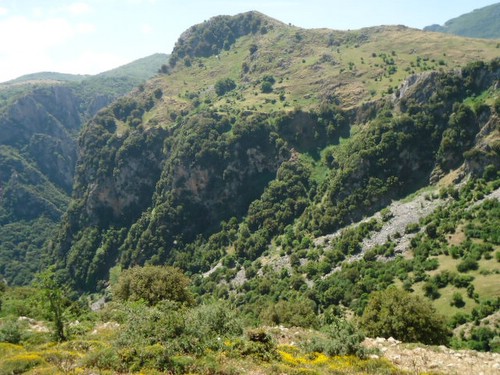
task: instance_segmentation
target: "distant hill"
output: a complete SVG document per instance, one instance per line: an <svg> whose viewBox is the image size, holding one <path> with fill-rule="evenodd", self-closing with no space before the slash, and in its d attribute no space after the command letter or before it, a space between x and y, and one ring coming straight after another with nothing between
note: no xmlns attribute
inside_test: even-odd
<svg viewBox="0 0 500 375"><path fill-rule="evenodd" d="M77 138L82 125L104 107L156 74L163 64L168 63L168 55L156 54L94 76L64 74L51 72L43 72L26 75L0 85L0 274L4 275L9 283L22 284L30 282L32 273L36 271L40 261L40 249L67 207L72 190L74 173L78 152Z"/></svg>
<svg viewBox="0 0 500 375"><path fill-rule="evenodd" d="M443 26L435 24L424 28L424 31L429 31L440 32L475 38L497 39L500 38L500 3L498 3L478 9L471 12L452 19L446 22Z"/></svg>
<svg viewBox="0 0 500 375"><path fill-rule="evenodd" d="M52 72L39 72L35 73L32 73L24 75L9 81L3 83L6 84L13 84L22 83L30 81L48 81L71 82L79 82L86 78L90 77L90 75L68 74L64 73Z"/></svg>

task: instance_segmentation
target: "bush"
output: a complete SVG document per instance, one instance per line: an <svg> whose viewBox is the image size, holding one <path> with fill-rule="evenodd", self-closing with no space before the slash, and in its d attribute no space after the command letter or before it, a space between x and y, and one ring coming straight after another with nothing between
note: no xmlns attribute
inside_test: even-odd
<svg viewBox="0 0 500 375"><path fill-rule="evenodd" d="M464 259L457 265L457 270L460 272L466 272L470 270L477 270L479 266L477 261L475 259L468 257Z"/></svg>
<svg viewBox="0 0 500 375"><path fill-rule="evenodd" d="M19 322L15 319L7 319L0 323L0 342L5 342L14 344L18 344L21 340L21 328Z"/></svg>
<svg viewBox="0 0 500 375"><path fill-rule="evenodd" d="M42 358L38 354L26 353L21 353L23 354L18 354L11 357L3 360L0 365L0 374L21 374L26 372L34 367L38 366L44 362Z"/></svg>
<svg viewBox="0 0 500 375"><path fill-rule="evenodd" d="M452 299L450 303L451 306L454 306L458 308L461 308L465 306L465 301L464 301L462 296L461 293L457 292L455 292L452 297Z"/></svg>
<svg viewBox="0 0 500 375"><path fill-rule="evenodd" d="M126 305L122 314L126 316L122 318L124 328L117 339L116 344L119 348L141 348L158 344L164 346L163 356L171 356L188 354L203 355L207 350L218 351L222 346L225 339L240 335L243 330L235 311L231 310L226 304L217 302L190 309L170 301L164 301L154 306L149 307L136 303Z"/></svg>
<svg viewBox="0 0 500 375"><path fill-rule="evenodd" d="M347 321L341 318L334 318L331 323L323 327L322 330L326 336L322 337L315 337L302 345L307 352L322 352L330 356L338 356L355 355L361 358L365 356L365 348L360 344L364 341L364 336L353 323Z"/></svg>
<svg viewBox="0 0 500 375"><path fill-rule="evenodd" d="M307 299L298 299L298 298L292 301L288 301L282 300L275 304L274 303L265 310L263 312L261 317L267 324L280 325L284 325L290 327L302 327L306 328L313 327L317 327L318 321L315 311L315 303Z"/></svg>
<svg viewBox="0 0 500 375"><path fill-rule="evenodd" d="M225 79L220 79L216 82L214 87L215 91L218 96L221 96L230 91L231 91L236 88L236 83L230 78L223 78Z"/></svg>
<svg viewBox="0 0 500 375"><path fill-rule="evenodd" d="M437 314L435 309L430 302L418 296L415 296L405 291L395 288L390 288L386 290L372 293L363 314L361 322L366 334L373 337L381 336L386 338L393 337L399 340L407 342L421 342L427 344L445 344L448 340L449 332L444 317Z"/></svg>
<svg viewBox="0 0 500 375"><path fill-rule="evenodd" d="M268 361L274 360L278 358L278 354L276 348L276 344L271 336L266 332L262 329L255 329L247 331L247 335L248 341L240 341L236 346L238 347L235 349L245 356L250 356L255 358L259 360Z"/></svg>
<svg viewBox="0 0 500 375"><path fill-rule="evenodd" d="M163 266L146 266L144 267L134 267L124 271L120 276L117 284L113 286L113 296L119 300L128 301L135 301L144 300L147 304L151 306L156 304L163 300L169 300L177 302L192 304L193 300L192 295L188 289L190 281L179 269L173 267Z"/></svg>

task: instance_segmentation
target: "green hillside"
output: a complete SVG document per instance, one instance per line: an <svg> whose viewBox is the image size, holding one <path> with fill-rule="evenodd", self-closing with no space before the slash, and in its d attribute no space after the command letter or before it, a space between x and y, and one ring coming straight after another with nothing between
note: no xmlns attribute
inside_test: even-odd
<svg viewBox="0 0 500 375"><path fill-rule="evenodd" d="M443 25L432 25L424 28L425 31L431 31L440 32L475 38L500 39L500 25L499 21L500 17L500 3L499 3L477 9L471 12L452 19L448 21Z"/></svg>

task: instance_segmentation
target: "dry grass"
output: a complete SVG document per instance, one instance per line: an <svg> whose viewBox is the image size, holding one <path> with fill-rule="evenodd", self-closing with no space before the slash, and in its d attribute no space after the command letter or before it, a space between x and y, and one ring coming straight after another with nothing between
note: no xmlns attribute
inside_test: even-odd
<svg viewBox="0 0 500 375"><path fill-rule="evenodd" d="M291 26L277 24L266 34L249 35L238 39L229 51L224 51L218 56L194 59L188 68L181 60L171 74L159 76L147 84L143 95L149 95L160 86L163 92L162 106L156 106L150 113L145 115L145 120L153 119L164 127L174 124L171 114L194 108L194 100L188 96L194 93L198 96L200 108L211 108L221 112L259 112L290 111L297 108L314 109L325 100L333 101L346 109L386 96L389 89L396 90L409 75L429 70L449 70L461 67L475 60L490 60L498 56L497 41L464 38L446 34L425 32L400 26L385 26L345 32L324 29L306 30ZM213 88L217 80L222 78L231 78L239 85L234 91L218 98ZM260 89L260 79L267 74L272 74L276 80L273 93L264 94ZM251 56L249 50L251 44L258 45L258 52ZM387 71L392 64L396 69L392 74ZM243 63L249 67L248 73L243 72ZM280 101L280 94L285 95L285 100Z"/></svg>

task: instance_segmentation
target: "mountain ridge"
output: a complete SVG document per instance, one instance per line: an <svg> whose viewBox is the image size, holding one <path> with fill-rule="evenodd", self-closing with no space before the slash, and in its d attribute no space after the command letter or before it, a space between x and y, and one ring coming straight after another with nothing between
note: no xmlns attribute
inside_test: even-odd
<svg viewBox="0 0 500 375"><path fill-rule="evenodd" d="M456 34L457 35L475 38L500 39L500 26L498 26L498 20L500 16L500 3L498 3L481 8L476 9L469 13L464 14L449 20L442 26L436 24L424 27L423 31L429 31Z"/></svg>

